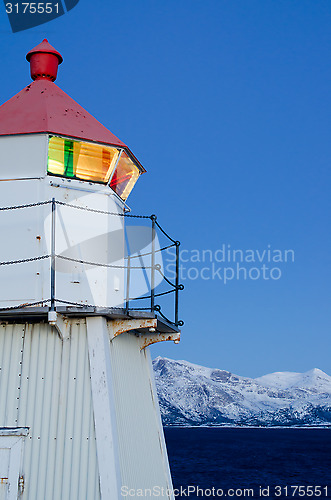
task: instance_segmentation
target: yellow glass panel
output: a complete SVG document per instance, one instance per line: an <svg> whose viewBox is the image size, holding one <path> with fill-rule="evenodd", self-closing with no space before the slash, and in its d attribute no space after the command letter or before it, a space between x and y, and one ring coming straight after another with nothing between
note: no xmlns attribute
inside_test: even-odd
<svg viewBox="0 0 331 500"><path fill-rule="evenodd" d="M64 175L64 139L56 137L52 137L49 142L48 161L48 172L57 175Z"/></svg>
<svg viewBox="0 0 331 500"><path fill-rule="evenodd" d="M128 155L123 151L112 178L110 183L110 187L124 200L126 200L134 186L140 174L139 170Z"/></svg>
<svg viewBox="0 0 331 500"><path fill-rule="evenodd" d="M48 173L61 176L95 182L107 183L114 169L119 152L116 148L108 147L56 137L52 137L49 142L48 167Z"/></svg>

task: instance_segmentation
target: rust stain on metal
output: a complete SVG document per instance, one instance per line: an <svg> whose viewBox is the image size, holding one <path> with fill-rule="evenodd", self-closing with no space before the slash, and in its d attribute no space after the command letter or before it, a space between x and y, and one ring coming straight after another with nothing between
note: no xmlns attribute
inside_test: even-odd
<svg viewBox="0 0 331 500"><path fill-rule="evenodd" d="M147 335L142 337L142 339L141 350L152 344L159 342L170 341L179 342L180 338L180 332L171 334L166 333L162 334L161 333L152 335Z"/></svg>
<svg viewBox="0 0 331 500"><path fill-rule="evenodd" d="M24 477L23 475L19 477L18 488L19 486L19 495L22 495L24 491L25 486Z"/></svg>
<svg viewBox="0 0 331 500"><path fill-rule="evenodd" d="M125 319L121 320L114 320L114 337L126 332L139 329L144 329L144 328L148 329L157 327L157 319L148 319L130 320Z"/></svg>
<svg viewBox="0 0 331 500"><path fill-rule="evenodd" d="M157 330L158 322L156 318L152 319L122 319L114 320L108 323L112 327L111 334L111 338L115 338L120 335L126 332L136 332L136 335L140 337L140 350L144 349L148 346L157 342L172 341L176 343L180 342L180 332L174 332L172 333L168 332L162 333Z"/></svg>

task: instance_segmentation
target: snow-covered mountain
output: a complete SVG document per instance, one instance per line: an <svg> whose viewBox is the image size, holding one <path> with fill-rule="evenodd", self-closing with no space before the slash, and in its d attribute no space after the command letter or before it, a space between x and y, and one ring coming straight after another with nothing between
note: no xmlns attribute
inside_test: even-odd
<svg viewBox="0 0 331 500"><path fill-rule="evenodd" d="M314 369L304 373L278 372L253 379L235 375L230 372L218 369L212 369L192 364L186 361L175 361L170 359L158 357L153 362L157 389L163 424L168 425L222 425L226 424L247 425L331 425L331 377L319 369Z"/></svg>

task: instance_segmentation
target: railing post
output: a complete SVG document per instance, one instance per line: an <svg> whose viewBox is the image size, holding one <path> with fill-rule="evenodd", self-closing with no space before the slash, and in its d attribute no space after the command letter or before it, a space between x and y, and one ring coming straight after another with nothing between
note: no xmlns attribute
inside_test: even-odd
<svg viewBox="0 0 331 500"><path fill-rule="evenodd" d="M125 312L126 316L128 314L129 306L130 288L130 273L131 259L130 255L128 255L127 264L127 274L126 293L126 303Z"/></svg>
<svg viewBox="0 0 331 500"><path fill-rule="evenodd" d="M51 227L51 277L50 275L51 281L51 311L55 311L55 229L56 209L56 205L55 198L52 198L52 204Z"/></svg>
<svg viewBox="0 0 331 500"><path fill-rule="evenodd" d="M175 285L176 285L175 292L175 325L178 326L179 320L178 312L179 304L179 268L180 254L179 250L180 246L180 242L176 240L176 276Z"/></svg>
<svg viewBox="0 0 331 500"><path fill-rule="evenodd" d="M155 226L156 216L152 214L151 218L152 224L152 245L151 266L151 311L154 311L155 307L155 290L154 292L155 284Z"/></svg>

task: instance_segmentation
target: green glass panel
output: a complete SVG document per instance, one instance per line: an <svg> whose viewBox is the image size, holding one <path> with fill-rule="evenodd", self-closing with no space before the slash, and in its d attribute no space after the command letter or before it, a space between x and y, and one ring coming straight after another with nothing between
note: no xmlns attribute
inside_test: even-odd
<svg viewBox="0 0 331 500"><path fill-rule="evenodd" d="M73 178L75 177L73 165L73 148L74 144L73 141L68 140L64 140L64 166L65 164L64 176L68 177Z"/></svg>

